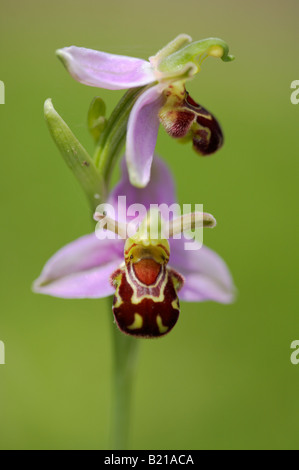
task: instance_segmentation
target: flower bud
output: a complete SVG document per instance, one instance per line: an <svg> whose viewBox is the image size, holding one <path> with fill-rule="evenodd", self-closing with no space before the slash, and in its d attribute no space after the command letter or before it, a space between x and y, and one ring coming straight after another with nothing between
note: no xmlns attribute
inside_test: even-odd
<svg viewBox="0 0 299 470"><path fill-rule="evenodd" d="M101 134L106 126L107 122L105 117L106 111L106 106L103 100L99 97L95 97L91 103L88 113L88 126L89 130L95 141L97 143Z"/></svg>

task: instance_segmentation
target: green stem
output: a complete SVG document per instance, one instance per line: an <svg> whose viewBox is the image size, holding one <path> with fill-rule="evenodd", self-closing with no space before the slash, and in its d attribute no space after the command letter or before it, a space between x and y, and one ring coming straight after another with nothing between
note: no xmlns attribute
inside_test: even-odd
<svg viewBox="0 0 299 470"><path fill-rule="evenodd" d="M144 91L145 87L138 87L130 90L124 95L112 113L103 132L102 133L97 147L95 153L94 160L96 166L108 185L111 177L112 172L118 156L121 151L125 141L128 119L133 106L140 94Z"/></svg>
<svg viewBox="0 0 299 470"><path fill-rule="evenodd" d="M135 369L139 342L135 338L127 336L120 332L116 326L111 320L112 327L114 358L113 381L112 422L112 440L111 445L113 450L124 450L127 446L130 422L133 381L135 373ZM133 106L137 99L147 87L140 87L129 90L120 101L112 113L101 135L95 152L94 161L95 165L108 187L114 166L125 142L128 120ZM110 307L113 301L109 298Z"/></svg>
<svg viewBox="0 0 299 470"><path fill-rule="evenodd" d="M127 336L120 332L115 324L111 322L112 328L114 355L113 388L112 417L112 421L111 446L113 450L126 450L127 447L130 425L132 392L135 374L138 351L139 341L133 337Z"/></svg>

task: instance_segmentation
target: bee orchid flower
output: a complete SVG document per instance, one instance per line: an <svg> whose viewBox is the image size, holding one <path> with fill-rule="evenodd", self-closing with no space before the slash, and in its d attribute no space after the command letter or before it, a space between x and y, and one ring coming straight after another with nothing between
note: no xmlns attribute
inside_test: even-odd
<svg viewBox="0 0 299 470"><path fill-rule="evenodd" d="M223 145L223 135L219 124L214 116L190 97L185 87L186 81L191 79L199 72L203 60L209 56L219 58L227 62L233 60L226 43L217 37L194 42L189 35L181 34L147 61L142 59L106 53L75 46L68 47L58 50L57 54L73 78L85 85L113 90L143 87L130 113L127 126L126 149L127 164L131 183L138 187L145 187L149 182L154 151L156 143L159 125L161 123L169 135L175 138L183 138L187 141L192 140L194 150L202 156L207 156L217 151Z"/></svg>
<svg viewBox="0 0 299 470"><path fill-rule="evenodd" d="M63 298L99 298L114 295L113 313L117 324L124 333L139 337L154 337L163 336L171 330L178 320L180 309L179 298L184 301L199 302L210 300L222 303L233 302L235 289L231 275L225 263L216 253L204 246L196 251L185 251L184 238L174 237L181 230L177 228L176 218L173 220L171 232L174 238L167 240L162 237L152 240L147 232L147 217L134 235L124 240L117 237L101 240L93 233L82 237L58 251L46 264L40 276L34 283L33 290L37 293ZM152 168L152 179L144 190L131 186L125 162L122 163L122 179L111 193L108 202L111 206L116 208L120 196L126 195L128 205L140 203L149 211L152 204L167 204L170 208L176 201L173 178L164 162L155 157ZM203 218L207 226L215 226L215 219L207 213ZM124 219L117 221L117 228L124 226Z"/></svg>

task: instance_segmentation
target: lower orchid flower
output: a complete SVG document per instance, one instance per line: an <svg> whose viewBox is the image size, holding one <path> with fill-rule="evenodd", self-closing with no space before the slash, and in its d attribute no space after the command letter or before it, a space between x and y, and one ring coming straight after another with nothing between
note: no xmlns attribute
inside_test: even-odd
<svg viewBox="0 0 299 470"><path fill-rule="evenodd" d="M180 311L179 300L195 302L210 300L223 303L233 302L235 290L232 278L225 263L216 253L204 246L196 251L185 251L184 238L176 239L181 230L178 220L174 218L170 225L170 235L174 237L168 241L162 235L153 240L148 231L151 205L167 204L170 208L176 201L174 184L171 174L163 162L155 157L152 169L152 178L148 186L144 189L135 188L130 184L128 172L124 163L122 179L111 193L107 203L116 208L120 196L126 195L127 204L142 204L149 212L135 234L124 240L119 238L99 240L95 233L83 237L71 243L56 253L46 264L40 277L35 281L33 290L38 293L64 298L99 298L114 295L113 312L117 324L124 333L139 337L159 337L169 332L177 322ZM117 234L126 226L127 218L121 215L115 223L113 231ZM216 220L208 214L203 214L203 225L213 227ZM105 214L96 214L96 218L106 220L106 228L111 229L109 221Z"/></svg>
<svg viewBox="0 0 299 470"><path fill-rule="evenodd" d="M152 162L158 133L159 123L163 125L169 135L176 138L184 138L193 142L193 147L196 152L203 156L209 155L217 151L223 144L223 136L220 125L212 114L193 100L186 91L185 85L186 81L192 79L200 70L201 65L205 58L210 57L220 58L227 62L233 60L226 43L219 38L211 38L195 42L187 35L181 34L161 50L148 61L136 58L106 53L74 46L64 48L57 51L57 55L62 61L74 79L86 85L113 90L143 87L132 108L128 121L126 143L126 155L130 179L131 183L138 187L145 187L149 182Z"/></svg>

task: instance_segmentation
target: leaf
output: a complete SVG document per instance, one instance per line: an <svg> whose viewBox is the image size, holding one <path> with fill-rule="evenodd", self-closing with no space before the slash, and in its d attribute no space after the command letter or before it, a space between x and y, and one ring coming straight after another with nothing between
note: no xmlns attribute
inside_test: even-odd
<svg viewBox="0 0 299 470"><path fill-rule="evenodd" d="M106 186L103 177L97 169L92 159L71 131L65 122L56 111L53 106L51 99L49 99L45 102L44 109L44 115L52 137L54 141L59 149L61 154L68 166L74 174L88 198L93 212L100 202L105 201L106 191Z"/></svg>

